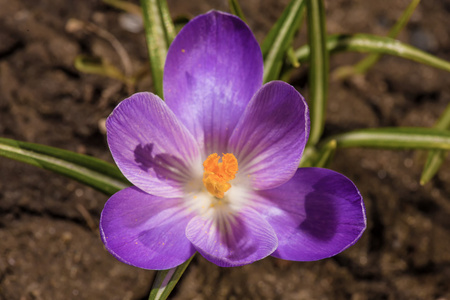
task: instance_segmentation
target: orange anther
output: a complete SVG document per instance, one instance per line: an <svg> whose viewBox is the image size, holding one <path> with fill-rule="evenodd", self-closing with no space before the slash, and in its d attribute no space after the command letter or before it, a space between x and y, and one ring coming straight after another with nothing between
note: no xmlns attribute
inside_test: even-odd
<svg viewBox="0 0 450 300"><path fill-rule="evenodd" d="M238 170L238 164L237 160L234 155L230 153L224 154L223 153L222 162L219 162L220 158L217 153L213 153L203 162L204 169L203 182L207 190L214 196L218 198L223 198L226 191L230 190L231 184L227 182L234 179L236 174Z"/></svg>

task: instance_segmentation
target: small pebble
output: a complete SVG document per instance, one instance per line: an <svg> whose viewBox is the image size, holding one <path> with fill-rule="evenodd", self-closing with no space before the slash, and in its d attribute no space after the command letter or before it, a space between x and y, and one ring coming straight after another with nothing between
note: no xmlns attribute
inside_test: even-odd
<svg viewBox="0 0 450 300"><path fill-rule="evenodd" d="M124 13L119 16L119 24L123 29L133 33L138 33L142 31L143 27L143 22L142 18L134 14L128 13Z"/></svg>

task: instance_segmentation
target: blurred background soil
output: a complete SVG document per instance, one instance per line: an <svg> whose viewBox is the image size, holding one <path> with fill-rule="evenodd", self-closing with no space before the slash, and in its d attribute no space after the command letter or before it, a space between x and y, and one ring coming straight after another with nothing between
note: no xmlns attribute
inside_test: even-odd
<svg viewBox="0 0 450 300"><path fill-rule="evenodd" d="M220 268L196 255L172 296L176 299L450 299L450 163L448 159L435 178L424 187L418 183L426 152L345 149L338 151L331 167L352 179L361 190L367 208L368 228L357 244L335 257L315 262L290 262L269 258L240 268ZM103 57L120 67L119 56L108 42L89 31L67 32L66 24L70 17L92 23L116 37L127 51L134 71L148 66L147 53L143 32L131 22L130 16L99 1L0 0L0 136L49 145L95 156L112 162L105 139L102 122L119 102L131 93L120 81L78 72L73 65L75 57L80 54ZM147 299L154 272L134 268L117 261L102 247L97 228L100 214L107 197L100 193L57 174L0 157L0 299ZM325 135L361 128L385 126L432 126L450 101L450 73L399 58L386 56L364 76L331 82ZM407 0L388 1L328 0L326 4L328 33L350 33L361 32L385 35L408 4ZM428 0L421 3L399 39L450 61L450 1ZM289 1L249 1L240 1L250 26L260 42ZM227 1L194 1L168 0L172 15L192 17L212 9L228 11ZM364 54L350 53L332 56L330 69L357 62ZM293 75L292 84L307 97L307 64ZM151 83L148 75L136 86L136 91L149 91ZM297 47L305 43L306 34L304 28L296 40Z"/></svg>

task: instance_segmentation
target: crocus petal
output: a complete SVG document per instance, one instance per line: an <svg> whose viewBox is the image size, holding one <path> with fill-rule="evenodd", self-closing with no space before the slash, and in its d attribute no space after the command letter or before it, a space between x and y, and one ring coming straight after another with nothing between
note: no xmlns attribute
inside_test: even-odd
<svg viewBox="0 0 450 300"><path fill-rule="evenodd" d="M185 229L191 217L184 211L181 205L182 199L157 197L148 194L134 187L130 187L116 193L108 200L101 214L100 227L101 237L108 251L122 262L141 268L157 270L172 268L182 263L194 254L195 250L185 235Z"/></svg>
<svg viewBox="0 0 450 300"><path fill-rule="evenodd" d="M237 214L229 214L228 212L214 211L211 209L208 213L194 217L189 223L186 229L186 236L192 243L198 252L202 254L205 258L219 266L226 267L245 265L261 259L271 254L277 248L277 238L271 226L255 211L249 208L245 208Z"/></svg>
<svg viewBox="0 0 450 300"><path fill-rule="evenodd" d="M180 32L171 45L167 56L163 78L164 96L167 104L190 131L194 135L205 155L224 152L230 135L248 103L253 95L262 85L263 63L261 51L257 42L247 25L237 17L221 12L213 11L197 17L188 23Z"/></svg>
<svg viewBox="0 0 450 300"><path fill-rule="evenodd" d="M255 192L255 200L253 204L272 226L276 232L279 242L278 248L272 255L281 259L300 261L311 261L330 257L339 253L356 242L362 234L366 226L365 210L361 195L353 183L343 175L327 169L315 168L300 168L296 173L293 178L286 183L274 189Z"/></svg>
<svg viewBox="0 0 450 300"><path fill-rule="evenodd" d="M253 189L267 189L276 187L284 183L292 177L297 169L309 134L309 116L306 102L302 96L289 84L279 81L273 81L263 86L252 99L235 129L230 139L228 152L235 154L239 164L239 171L242 176L250 178Z"/></svg>
<svg viewBox="0 0 450 300"><path fill-rule="evenodd" d="M198 147L192 136L160 98L150 93L138 93L123 101L117 106L106 122L108 143L113 157L119 168L128 180L141 189L153 195L165 197L182 197L185 192L186 183L194 177L192 173L195 165L201 166Z"/></svg>

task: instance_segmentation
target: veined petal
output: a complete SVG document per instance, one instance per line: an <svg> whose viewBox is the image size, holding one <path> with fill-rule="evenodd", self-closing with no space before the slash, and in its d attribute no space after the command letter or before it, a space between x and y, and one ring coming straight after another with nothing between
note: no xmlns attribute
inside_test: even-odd
<svg viewBox="0 0 450 300"><path fill-rule="evenodd" d="M282 259L300 261L312 261L334 256L353 244L359 239L366 227L366 220L364 204L361 195L353 183L346 177L336 172L327 169L315 168L300 168L291 180L274 189L255 192L253 205L271 225L275 231L279 240L278 249L271 255Z"/></svg>
<svg viewBox="0 0 450 300"><path fill-rule="evenodd" d="M183 199L175 198L163 198L150 195L134 187L130 187L116 193L108 200L102 212L100 222L100 229L101 237L108 251L121 261L140 268L156 270L168 269L180 265L194 254L195 250L185 235L185 229L192 216L186 213L182 206Z"/></svg>
<svg viewBox="0 0 450 300"><path fill-rule="evenodd" d="M170 46L166 61L163 80L164 96L167 104L195 137L206 158L210 153L221 153L225 151L228 140L244 110L253 95L262 86L263 63L261 51L257 42L247 25L237 17L217 11L212 11L206 14L196 17L183 28Z"/></svg>
<svg viewBox="0 0 450 300"><path fill-rule="evenodd" d="M248 176L254 189L267 189L276 187L284 183L292 177L296 171L309 134L309 112L304 98L289 84L279 81L273 81L263 86L255 95L250 102L230 139L228 152L234 153L239 163L239 171L242 176Z"/></svg>
<svg viewBox="0 0 450 300"><path fill-rule="evenodd" d="M245 208L237 213L233 213L219 209L211 209L205 214L194 217L189 223L186 229L186 236L192 243L198 252L202 254L205 258L219 266L225 267L240 266L262 259L272 253L277 247L277 238L271 226L255 211L249 208Z"/></svg>
<svg viewBox="0 0 450 300"><path fill-rule="evenodd" d="M201 169L201 162L198 147L192 136L160 98L150 93L137 93L120 103L106 121L108 144L114 159L119 168L128 180L144 191L157 196L168 197L182 197L185 193L186 183L193 179L197 164Z"/></svg>

